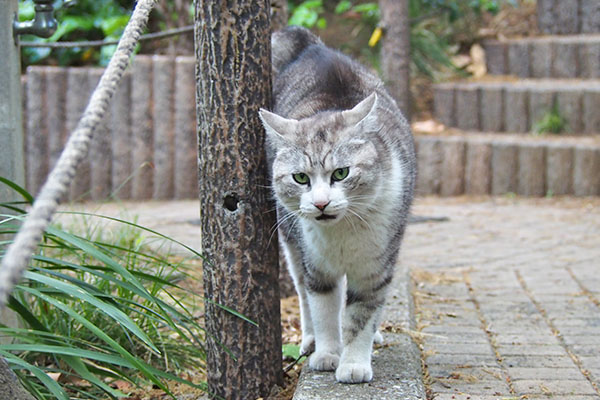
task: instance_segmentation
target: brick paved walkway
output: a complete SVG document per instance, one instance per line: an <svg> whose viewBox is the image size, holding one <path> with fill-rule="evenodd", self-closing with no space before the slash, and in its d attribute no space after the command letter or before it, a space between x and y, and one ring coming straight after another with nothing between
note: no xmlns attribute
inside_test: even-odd
<svg viewBox="0 0 600 400"><path fill-rule="evenodd" d="M417 215L442 215L450 218L449 222L414 225L409 228L402 250L402 260L413 272L417 326L422 333L422 350L428 372L426 383L436 400L457 399L600 399L600 201L596 199L491 199L480 200L425 198L418 200L413 210Z"/></svg>

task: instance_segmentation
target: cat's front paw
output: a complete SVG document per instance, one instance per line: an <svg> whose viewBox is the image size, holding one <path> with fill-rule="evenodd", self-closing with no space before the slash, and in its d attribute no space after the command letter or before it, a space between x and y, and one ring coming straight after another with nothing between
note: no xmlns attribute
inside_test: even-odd
<svg viewBox="0 0 600 400"><path fill-rule="evenodd" d="M311 355L309 361L309 365L311 369L321 371L334 371L338 367L340 356L337 354L326 352L316 352Z"/></svg>
<svg viewBox="0 0 600 400"><path fill-rule="evenodd" d="M300 349L300 355L309 354L311 354L315 349L315 339L314 335L303 335L301 344Z"/></svg>
<svg viewBox="0 0 600 400"><path fill-rule="evenodd" d="M370 382L373 377L372 369L370 365L366 364L354 363L344 363L340 364L336 371L336 381L344 383L359 383Z"/></svg>

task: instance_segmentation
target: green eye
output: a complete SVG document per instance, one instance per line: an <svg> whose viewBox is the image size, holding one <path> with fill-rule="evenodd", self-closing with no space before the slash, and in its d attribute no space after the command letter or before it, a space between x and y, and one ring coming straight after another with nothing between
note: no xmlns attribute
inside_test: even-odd
<svg viewBox="0 0 600 400"><path fill-rule="evenodd" d="M304 173L296 173L292 175L293 179L299 184L304 185L309 183L310 181L309 176Z"/></svg>
<svg viewBox="0 0 600 400"><path fill-rule="evenodd" d="M335 181L341 181L345 179L348 176L349 172L349 167L344 167L346 168L339 168L334 171L332 175L332 180Z"/></svg>

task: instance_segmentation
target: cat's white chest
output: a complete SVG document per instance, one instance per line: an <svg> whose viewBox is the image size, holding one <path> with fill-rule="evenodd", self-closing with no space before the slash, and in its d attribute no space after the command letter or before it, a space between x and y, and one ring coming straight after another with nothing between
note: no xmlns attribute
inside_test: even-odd
<svg viewBox="0 0 600 400"><path fill-rule="evenodd" d="M307 244L308 254L314 265L335 275L341 275L346 274L355 276L368 275L373 272L373 268L380 268L380 263L377 258L384 252L387 245L387 225L383 222L379 224L366 224L356 221L354 225L343 223L336 225L334 229L323 230L313 226L305 226L303 230Z"/></svg>

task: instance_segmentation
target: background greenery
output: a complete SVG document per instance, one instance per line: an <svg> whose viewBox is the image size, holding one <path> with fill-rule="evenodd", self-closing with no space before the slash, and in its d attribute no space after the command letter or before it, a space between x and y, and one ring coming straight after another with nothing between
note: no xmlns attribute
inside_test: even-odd
<svg viewBox="0 0 600 400"><path fill-rule="evenodd" d="M506 4L517 5L517 0L410 0L411 36L413 71L433 78L438 71L453 67L449 56L469 48L477 37L477 32L483 23L482 14L496 13ZM377 1L353 0L289 0L289 24L305 26L332 40L327 42L348 52L377 68L379 47L368 46L369 37L379 23L380 13ZM44 39L28 36L24 40L49 42L112 39L118 39L128 21L134 2L130 0L55 0L56 17L59 22L58 30L50 39ZM87 64L106 65L116 46L105 46L97 48L54 49L42 48L23 48L23 66L39 63L63 65L82 65ZM157 31L193 23L193 1L166 0L159 3L151 16L149 23L149 31ZM172 52L190 52L194 49L191 34L186 37L144 44L139 51L151 53L161 52L168 48ZM20 0L19 20L33 19L33 0Z"/></svg>

